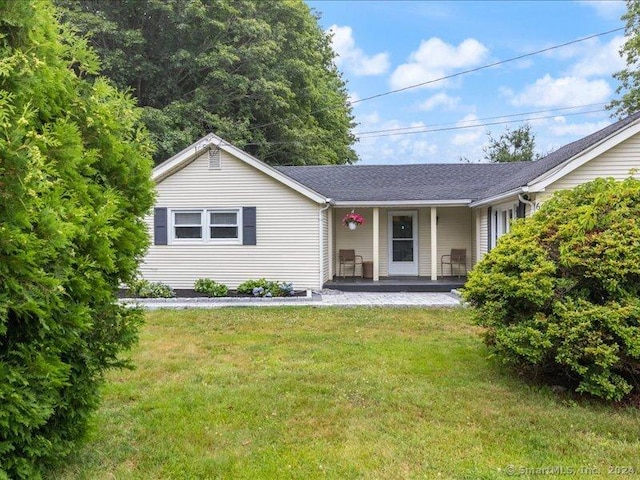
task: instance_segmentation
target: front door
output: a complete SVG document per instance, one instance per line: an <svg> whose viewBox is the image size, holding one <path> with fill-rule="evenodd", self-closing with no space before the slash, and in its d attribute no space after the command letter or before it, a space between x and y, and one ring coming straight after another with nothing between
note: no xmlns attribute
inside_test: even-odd
<svg viewBox="0 0 640 480"><path fill-rule="evenodd" d="M398 211L396 212L389 212L388 222L389 240L389 261L388 272L390 276L397 275L418 275L417 246L418 225L417 224L417 211Z"/></svg>

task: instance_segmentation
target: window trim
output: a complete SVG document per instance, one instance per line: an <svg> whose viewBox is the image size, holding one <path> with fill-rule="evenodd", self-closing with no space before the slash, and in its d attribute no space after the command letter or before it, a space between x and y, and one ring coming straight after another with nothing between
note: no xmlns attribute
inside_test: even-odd
<svg viewBox="0 0 640 480"><path fill-rule="evenodd" d="M495 206L492 208L491 229L490 234L492 247L496 246L499 239L504 235L510 231L512 222L516 219L516 214L517 204L509 203Z"/></svg>
<svg viewBox="0 0 640 480"><path fill-rule="evenodd" d="M170 236L169 240L169 244L182 245L243 245L243 228L242 207L216 207L214 208L181 208L169 209L168 219ZM202 230L202 237L192 239L176 237L176 226L175 217L176 213L199 213L201 220L200 226ZM236 213L236 224L223 225L237 228L237 237L233 238L211 238L211 228L221 224L211 224L211 213ZM198 226L196 225L178 225L181 226Z"/></svg>

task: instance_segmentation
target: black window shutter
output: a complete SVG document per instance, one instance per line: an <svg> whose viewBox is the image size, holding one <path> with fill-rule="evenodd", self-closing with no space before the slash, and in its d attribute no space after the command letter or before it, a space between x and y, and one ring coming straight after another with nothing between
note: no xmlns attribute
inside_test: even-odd
<svg viewBox="0 0 640 480"><path fill-rule="evenodd" d="M492 247L492 241L491 243L492 235L492 207L488 207L487 214L488 222L487 229L488 233L487 244L487 250L490 251Z"/></svg>
<svg viewBox="0 0 640 480"><path fill-rule="evenodd" d="M154 245L168 245L168 213L166 207L159 207L154 209Z"/></svg>
<svg viewBox="0 0 640 480"><path fill-rule="evenodd" d="M257 245L256 230L256 207L243 207L243 245Z"/></svg>

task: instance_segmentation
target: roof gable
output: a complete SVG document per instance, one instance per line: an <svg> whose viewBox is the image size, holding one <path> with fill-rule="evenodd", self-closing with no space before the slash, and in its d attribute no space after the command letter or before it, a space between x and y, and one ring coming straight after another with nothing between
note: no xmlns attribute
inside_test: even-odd
<svg viewBox="0 0 640 480"><path fill-rule="evenodd" d="M157 184L187 166L197 158L204 152L212 148L218 148L249 165L261 172L286 185L302 195L318 203L325 203L329 200L318 192L288 176L283 174L279 171L215 135L211 133L192 144L180 152L154 168L152 172L152 178Z"/></svg>

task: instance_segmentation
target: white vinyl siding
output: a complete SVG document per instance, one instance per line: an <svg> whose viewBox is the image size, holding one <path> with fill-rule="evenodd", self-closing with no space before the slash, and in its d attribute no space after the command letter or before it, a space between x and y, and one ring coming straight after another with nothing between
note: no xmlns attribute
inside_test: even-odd
<svg viewBox="0 0 640 480"><path fill-rule="evenodd" d="M151 246L140 269L142 276L151 281L159 281L181 289L191 289L197 278L211 278L232 288L247 280L263 277L272 280L293 282L295 289L319 288L320 268L318 211L319 205L272 178L221 150L220 170L210 170L207 151L188 165L157 184L156 206L185 211L194 209L230 211L244 207L257 207L256 229L257 245L222 245L208 242ZM153 230L153 214L146 218L151 233ZM208 219L203 219L203 228L208 228ZM238 227L242 231L241 218Z"/></svg>
<svg viewBox="0 0 640 480"><path fill-rule="evenodd" d="M640 135L635 135L607 151L551 184L541 193L537 194L537 201L541 203L551 197L553 193L559 190L575 188L578 185L591 181L599 177L612 177L618 180L622 180L630 176L630 171L634 169L640 169ZM636 178L640 178L640 174L636 173Z"/></svg>
<svg viewBox="0 0 640 480"><path fill-rule="evenodd" d="M333 212L335 237L336 241L334 253L335 271L336 275L339 275L339 261L338 257L340 249L354 249L356 255L361 255L364 261L372 261L373 243L373 208L355 208L354 211L364 217L365 223L352 230L342 224L342 218L352 210L348 209L337 208ZM360 276L362 272L359 265L354 275ZM353 273L351 268L349 274ZM380 223L382 224L382 214Z"/></svg>
<svg viewBox="0 0 640 480"><path fill-rule="evenodd" d="M436 260L438 267L438 276L442 275L440 261L442 255L449 255L452 249L466 249L467 255L467 269L471 268L471 255L473 243L472 230L472 226L473 218L471 209L467 207L439 207L437 210L438 221L437 226L437 238L438 252ZM449 275L450 273L447 265L445 265L445 274Z"/></svg>
<svg viewBox="0 0 640 480"><path fill-rule="evenodd" d="M479 261L488 251L488 211L487 207L481 207L479 210L480 217L479 242L480 248L477 261Z"/></svg>

